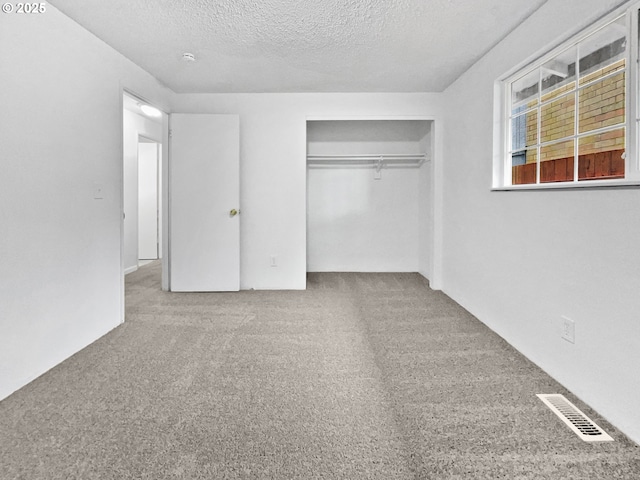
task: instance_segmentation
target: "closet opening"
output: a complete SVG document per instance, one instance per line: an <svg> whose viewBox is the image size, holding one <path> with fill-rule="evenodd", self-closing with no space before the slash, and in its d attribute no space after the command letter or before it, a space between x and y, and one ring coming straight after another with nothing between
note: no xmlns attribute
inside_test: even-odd
<svg viewBox="0 0 640 480"><path fill-rule="evenodd" d="M307 272L417 272L429 279L432 270L433 206L432 166L433 150L433 120L385 119L379 120L307 120Z"/></svg>

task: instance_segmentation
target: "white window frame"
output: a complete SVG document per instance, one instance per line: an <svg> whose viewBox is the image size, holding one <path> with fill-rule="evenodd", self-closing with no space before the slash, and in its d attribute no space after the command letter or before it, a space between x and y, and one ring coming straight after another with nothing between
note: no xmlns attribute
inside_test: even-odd
<svg viewBox="0 0 640 480"><path fill-rule="evenodd" d="M593 188L640 185L639 133L640 123L639 67L638 63L640 2L618 8L582 30L543 55L522 63L502 77L495 83L494 134L493 190L518 190L582 188ZM625 70L626 91L625 100L625 179L579 180L575 174L573 181L540 183L540 159L538 159L536 184L524 184L512 185L510 112L511 108L511 83L539 68L562 52L571 48L622 16L626 17L627 39L625 54L626 65ZM574 170L578 168L578 149L574 153ZM576 110L578 106L580 86L576 85ZM573 138L584 135L575 130Z"/></svg>

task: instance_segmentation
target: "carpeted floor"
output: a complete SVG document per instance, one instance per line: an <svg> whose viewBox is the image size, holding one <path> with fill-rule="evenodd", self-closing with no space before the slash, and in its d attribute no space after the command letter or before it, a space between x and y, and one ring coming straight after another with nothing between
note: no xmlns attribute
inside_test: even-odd
<svg viewBox="0 0 640 480"><path fill-rule="evenodd" d="M640 449L442 293L430 291L427 282L417 274L309 274L307 291L252 291L224 294L161 293L157 261L127 276L126 323L0 403L0 479L478 479L640 479ZM616 442L589 444L580 440L535 397L535 393L563 393L615 438Z"/></svg>

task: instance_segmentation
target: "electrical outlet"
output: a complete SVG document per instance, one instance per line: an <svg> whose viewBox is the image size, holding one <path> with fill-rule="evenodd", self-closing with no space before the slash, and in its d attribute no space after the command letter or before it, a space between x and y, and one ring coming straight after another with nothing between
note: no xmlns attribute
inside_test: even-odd
<svg viewBox="0 0 640 480"><path fill-rule="evenodd" d="M566 340L571 343L575 343L575 322L567 317L562 316L562 338Z"/></svg>

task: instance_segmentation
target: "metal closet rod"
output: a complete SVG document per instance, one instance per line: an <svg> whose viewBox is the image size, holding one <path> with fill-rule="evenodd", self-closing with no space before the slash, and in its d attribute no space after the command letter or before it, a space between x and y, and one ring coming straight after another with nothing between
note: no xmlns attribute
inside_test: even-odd
<svg viewBox="0 0 640 480"><path fill-rule="evenodd" d="M308 155L307 158L308 163L332 163L334 162L343 164L350 163L376 163L380 162L391 163L405 163L417 165L427 160L427 154L345 154L343 155Z"/></svg>

